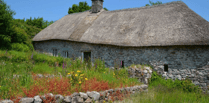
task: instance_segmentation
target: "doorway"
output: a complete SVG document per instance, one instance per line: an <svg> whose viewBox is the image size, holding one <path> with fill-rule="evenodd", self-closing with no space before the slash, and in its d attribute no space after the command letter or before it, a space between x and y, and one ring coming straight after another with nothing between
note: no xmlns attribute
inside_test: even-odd
<svg viewBox="0 0 209 103"><path fill-rule="evenodd" d="M84 61L90 62L91 60L91 52L84 52Z"/></svg>

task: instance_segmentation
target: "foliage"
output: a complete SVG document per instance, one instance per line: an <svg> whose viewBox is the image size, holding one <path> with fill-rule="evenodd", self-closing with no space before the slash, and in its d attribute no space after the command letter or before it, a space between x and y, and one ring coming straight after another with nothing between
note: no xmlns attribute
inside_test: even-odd
<svg viewBox="0 0 209 103"><path fill-rule="evenodd" d="M86 11L91 9L91 6L88 5L86 1L84 2L79 2L79 5L75 4L72 5L72 7L69 7L68 12L68 14L76 13ZM107 11L109 10L107 8L103 8Z"/></svg>
<svg viewBox="0 0 209 103"><path fill-rule="evenodd" d="M13 43L12 46L12 50L20 51L27 52L30 50L28 46L26 44L20 43Z"/></svg>
<svg viewBox="0 0 209 103"><path fill-rule="evenodd" d="M151 5L152 7L152 5L156 5L161 4L163 3L159 1L155 2L155 3L149 0L149 2ZM149 4L144 5L146 6L150 6Z"/></svg>
<svg viewBox="0 0 209 103"><path fill-rule="evenodd" d="M174 81L170 79L166 80L161 77L161 75L159 75L154 71L152 74L149 86L153 87L154 86L162 85L167 87L168 88L182 89L183 91L188 92L199 92L197 93L201 92L201 88L200 90L197 85L196 87L188 78L184 80L176 80Z"/></svg>
<svg viewBox="0 0 209 103"><path fill-rule="evenodd" d="M7 6L5 2L2 0L0 0L1 4L0 2L0 42L1 46L0 49L3 49L10 48L11 44L11 38L13 34L14 31L13 30L12 25L13 15L15 15L15 12L11 10L9 6Z"/></svg>
<svg viewBox="0 0 209 103"><path fill-rule="evenodd" d="M20 51L28 51L28 47L29 49L29 50L33 51L32 38L43 29L50 25L51 24L55 22L51 21L44 21L43 18L34 18L33 20L31 16L30 19L13 19L13 14L14 16L15 12L11 10L9 6L7 6L5 2L2 0L0 0L1 4L0 2L0 42L1 46L0 49L6 50L7 49L11 50L11 49ZM26 48L23 50L20 49L24 47Z"/></svg>

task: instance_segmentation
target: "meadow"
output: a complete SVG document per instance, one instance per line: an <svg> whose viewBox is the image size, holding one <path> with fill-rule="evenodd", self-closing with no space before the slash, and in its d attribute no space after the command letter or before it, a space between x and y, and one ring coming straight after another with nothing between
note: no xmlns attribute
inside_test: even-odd
<svg viewBox="0 0 209 103"><path fill-rule="evenodd" d="M75 92L99 91L103 91L109 89L119 88L124 87L128 87L142 84L135 78L129 78L127 71L128 67L123 68L119 70L112 70L105 67L104 62L96 58L93 66L91 63L85 61L83 62L78 57L74 60L71 58L56 57L50 56L36 52L28 52L10 51L0 50L0 100L6 99L10 99L16 102L18 101L17 97L33 97L37 95L43 95L48 93L59 94L64 95L62 96L70 95ZM125 97L121 100L126 103L154 103L204 103L209 102L209 98L208 94L203 94L200 89L192 84L190 80L179 81L165 80L160 76L153 72L152 77L149 81L148 93L137 93L129 97ZM32 74L34 76L38 74L50 74L59 75L54 78L32 78ZM13 74L22 75L18 78L13 78ZM134 67L134 64L130 66ZM148 64L143 66L149 66ZM72 76L66 76L70 74ZM152 66L149 67L153 68Z"/></svg>

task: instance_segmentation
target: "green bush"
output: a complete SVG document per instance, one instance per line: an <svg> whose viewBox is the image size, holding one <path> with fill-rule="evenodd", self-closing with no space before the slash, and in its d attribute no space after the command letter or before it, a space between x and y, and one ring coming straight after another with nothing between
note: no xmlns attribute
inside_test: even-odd
<svg viewBox="0 0 209 103"><path fill-rule="evenodd" d="M11 57L8 58L11 59L12 62L19 62L28 61L29 59L26 54L25 52L21 52L15 51L11 50L13 51L8 51L8 55L9 53Z"/></svg>
<svg viewBox="0 0 209 103"><path fill-rule="evenodd" d="M27 52L30 50L28 46L26 44L20 43L13 43L12 46L12 50L20 51Z"/></svg>
<svg viewBox="0 0 209 103"><path fill-rule="evenodd" d="M187 78L184 80L173 80L169 79L165 80L166 79L162 78L162 76L157 74L155 71L153 71L152 76L150 80L150 82L149 86L152 87L162 85L167 87L168 88L173 89L171 88L175 89L179 89L182 90L186 92L197 92L199 93L203 91L197 87L199 86L195 86L192 82L192 81Z"/></svg>

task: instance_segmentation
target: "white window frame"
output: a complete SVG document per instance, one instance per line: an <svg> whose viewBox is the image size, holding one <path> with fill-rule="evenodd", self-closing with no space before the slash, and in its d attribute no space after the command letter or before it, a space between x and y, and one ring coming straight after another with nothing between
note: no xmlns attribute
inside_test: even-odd
<svg viewBox="0 0 209 103"><path fill-rule="evenodd" d="M68 51L64 51L64 57L67 58L68 58Z"/></svg>
<svg viewBox="0 0 209 103"><path fill-rule="evenodd" d="M83 51L82 54L81 58L82 56L82 63L84 60L84 52L91 52L91 58L90 56L91 59L90 59L92 63L92 56L93 58L92 53L92 51Z"/></svg>
<svg viewBox="0 0 209 103"><path fill-rule="evenodd" d="M57 57L58 53L57 55L58 50L57 49L53 49L53 56L56 56Z"/></svg>

